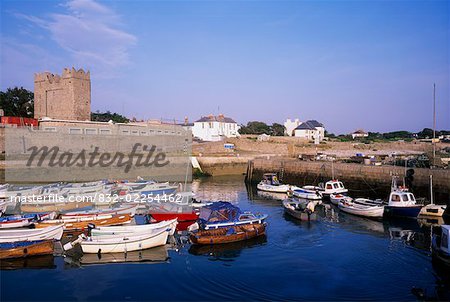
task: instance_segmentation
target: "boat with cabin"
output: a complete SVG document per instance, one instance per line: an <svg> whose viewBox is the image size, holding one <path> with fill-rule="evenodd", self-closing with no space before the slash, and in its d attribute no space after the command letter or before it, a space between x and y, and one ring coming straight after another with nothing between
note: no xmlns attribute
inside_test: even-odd
<svg viewBox="0 0 450 302"><path fill-rule="evenodd" d="M397 177L393 177L392 181L391 192L389 196L388 204L384 208L384 216L389 217L395 217L416 218L419 214L423 206L423 205L417 203L414 194L410 192L405 186L397 186Z"/></svg>
<svg viewBox="0 0 450 302"><path fill-rule="evenodd" d="M224 202L220 201L218 202L214 202L212 205L206 206L200 209L200 213L199 220L198 224L201 229L207 230L211 229L224 228L232 226L244 225L249 224L259 224L263 223L268 216L267 214L255 214L251 212L247 211L243 211L238 207L233 205L229 202Z"/></svg>
<svg viewBox="0 0 450 302"><path fill-rule="evenodd" d="M324 185L324 183L320 183L319 186L309 186L311 185L304 186L301 188L308 190L316 191L320 192L323 196L328 196L332 194L344 194L348 192L348 189L345 188L342 182L336 179L332 179L334 180L327 181Z"/></svg>

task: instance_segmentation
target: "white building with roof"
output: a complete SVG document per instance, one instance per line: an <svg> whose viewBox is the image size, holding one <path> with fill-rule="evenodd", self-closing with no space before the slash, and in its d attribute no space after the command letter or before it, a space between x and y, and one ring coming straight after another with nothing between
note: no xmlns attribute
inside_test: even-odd
<svg viewBox="0 0 450 302"><path fill-rule="evenodd" d="M353 139L361 137L368 137L368 133L361 129L357 130L351 134Z"/></svg>
<svg viewBox="0 0 450 302"><path fill-rule="evenodd" d="M291 119L287 119L284 124L285 130L285 135L290 136L294 136L294 132L295 128L296 128L302 123L299 119L295 119L293 122Z"/></svg>
<svg viewBox="0 0 450 302"><path fill-rule="evenodd" d="M192 129L192 133L194 137L200 139L204 141L219 141L225 138L237 137L241 135L237 131L241 128L232 118L226 117L222 114L220 114L217 116L211 115L202 117L198 120L194 122Z"/></svg>
<svg viewBox="0 0 450 302"><path fill-rule="evenodd" d="M316 140L316 138L319 142L323 140L325 136L325 130L324 125L315 120L309 120L305 122L304 122L297 126L294 130L294 136L297 137L306 139L311 140Z"/></svg>

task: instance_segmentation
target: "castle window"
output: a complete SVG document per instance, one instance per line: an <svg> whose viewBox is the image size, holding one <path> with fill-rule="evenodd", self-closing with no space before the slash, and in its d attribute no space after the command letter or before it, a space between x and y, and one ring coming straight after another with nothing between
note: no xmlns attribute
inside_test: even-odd
<svg viewBox="0 0 450 302"><path fill-rule="evenodd" d="M83 132L81 128L70 128L69 130L69 134L82 134Z"/></svg>
<svg viewBox="0 0 450 302"><path fill-rule="evenodd" d="M93 135L97 134L97 129L93 128L86 128L85 130L85 134L89 135Z"/></svg>

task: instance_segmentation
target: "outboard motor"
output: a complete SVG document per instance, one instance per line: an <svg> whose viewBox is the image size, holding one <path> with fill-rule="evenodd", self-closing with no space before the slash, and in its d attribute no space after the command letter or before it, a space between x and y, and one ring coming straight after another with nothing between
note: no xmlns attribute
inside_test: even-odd
<svg viewBox="0 0 450 302"><path fill-rule="evenodd" d="M96 224L90 223L87 225L88 229L87 235L90 237L91 235L92 228L93 230L96 226L94 225Z"/></svg>

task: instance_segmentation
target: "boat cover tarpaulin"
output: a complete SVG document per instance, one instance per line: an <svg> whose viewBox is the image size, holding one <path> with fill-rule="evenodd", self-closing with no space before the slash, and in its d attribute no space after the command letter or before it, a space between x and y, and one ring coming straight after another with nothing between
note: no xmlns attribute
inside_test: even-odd
<svg viewBox="0 0 450 302"><path fill-rule="evenodd" d="M236 221L241 213L240 207L235 206L228 202L218 201L220 202L215 202L211 205L207 206L201 208L200 215L200 220L204 222L223 222Z"/></svg>

